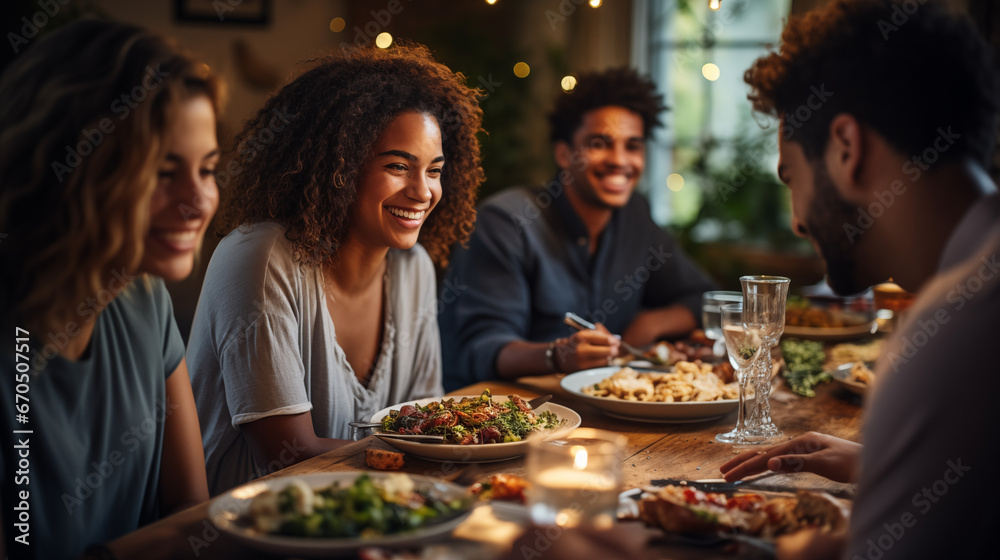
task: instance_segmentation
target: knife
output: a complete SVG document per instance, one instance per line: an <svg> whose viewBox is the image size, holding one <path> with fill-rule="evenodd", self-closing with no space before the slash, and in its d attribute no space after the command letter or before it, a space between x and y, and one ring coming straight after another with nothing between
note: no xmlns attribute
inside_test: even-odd
<svg viewBox="0 0 1000 560"><path fill-rule="evenodd" d="M404 434L380 432L373 434L377 437L396 439L428 443L442 443L444 440L444 436L423 434Z"/></svg>

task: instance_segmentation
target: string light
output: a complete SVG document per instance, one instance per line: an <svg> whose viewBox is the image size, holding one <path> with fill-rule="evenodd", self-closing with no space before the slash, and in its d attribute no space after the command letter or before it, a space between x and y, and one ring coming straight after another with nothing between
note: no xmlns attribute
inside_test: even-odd
<svg viewBox="0 0 1000 560"><path fill-rule="evenodd" d="M564 92L568 92L572 91L576 87L577 83L577 79L572 75L568 75L563 77L560 84Z"/></svg>
<svg viewBox="0 0 1000 560"><path fill-rule="evenodd" d="M721 0L709 0L709 7L711 10L716 11L720 9L721 5Z"/></svg>
<svg viewBox="0 0 1000 560"><path fill-rule="evenodd" d="M496 4L497 0L486 0L486 2L488 5L492 5Z"/></svg>
<svg viewBox="0 0 1000 560"><path fill-rule="evenodd" d="M387 32L383 32L378 34L375 40L376 46L383 49L387 48L393 43L393 38L391 34Z"/></svg>
<svg viewBox="0 0 1000 560"><path fill-rule="evenodd" d="M599 8L602 4L602 0L589 0L589 5L593 8Z"/></svg>

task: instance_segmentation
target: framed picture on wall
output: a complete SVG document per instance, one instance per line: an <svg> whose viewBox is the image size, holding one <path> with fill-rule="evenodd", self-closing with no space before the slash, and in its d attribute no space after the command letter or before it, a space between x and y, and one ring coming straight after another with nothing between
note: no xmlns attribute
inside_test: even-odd
<svg viewBox="0 0 1000 560"><path fill-rule="evenodd" d="M266 26L270 23L272 6L271 0L173 0L176 21L181 23L188 22Z"/></svg>

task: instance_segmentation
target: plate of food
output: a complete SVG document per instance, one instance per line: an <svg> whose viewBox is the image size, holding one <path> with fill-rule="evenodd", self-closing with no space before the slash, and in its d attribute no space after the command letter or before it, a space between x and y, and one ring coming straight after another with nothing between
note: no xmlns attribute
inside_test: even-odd
<svg viewBox="0 0 1000 560"><path fill-rule="evenodd" d="M784 336L826 341L847 340L861 338L874 334L877 329L877 322L869 299L861 297L849 298L825 297L814 296L809 298L797 296L789 296L786 306Z"/></svg>
<svg viewBox="0 0 1000 560"><path fill-rule="evenodd" d="M549 431L554 433L575 428L581 424L581 417L568 407L548 402L533 410L519 395L493 396L487 390L482 395L447 398L430 398L394 405L374 414L370 421L382 424L375 431L376 436L388 434L420 434L445 436L444 443L428 443L388 437L380 438L386 443L404 452L429 460L471 463L508 460L523 455L527 449L526 435L535 431Z"/></svg>
<svg viewBox="0 0 1000 560"><path fill-rule="evenodd" d="M869 387L874 383L873 363L869 362L856 362L841 365L832 372L833 379L843 387L849 391L865 397Z"/></svg>
<svg viewBox="0 0 1000 560"><path fill-rule="evenodd" d="M748 492L744 491L721 493L707 492L688 486L669 485L643 494L638 504L638 518L650 525L673 534L699 535L729 539L735 536L755 539L760 543L772 543L775 537L791 534L806 528L814 528L822 532L836 534L846 532L849 521L849 509L845 504L827 493L801 490L796 493L776 492Z"/></svg>
<svg viewBox="0 0 1000 560"><path fill-rule="evenodd" d="M214 499L208 508L208 518L219 529L254 549L286 556L326 556L352 553L362 547L408 547L446 536L467 517L475 504L475 498L462 486L430 477L393 473L369 473L352 471L323 473L266 479L235 488Z"/></svg>
<svg viewBox="0 0 1000 560"><path fill-rule="evenodd" d="M699 422L718 418L738 409L738 386L733 380L720 378L711 365L697 362L677 362L672 372L617 367L613 366L590 369L568 375L561 380L561 386L570 393L601 409L608 415L633 421L665 423Z"/></svg>
<svg viewBox="0 0 1000 560"><path fill-rule="evenodd" d="M667 369L663 366L670 366L682 361L700 361L708 363L725 362L725 356L718 357L713 354L713 346L715 341L707 337L703 330L697 329L686 338L672 342L660 341L649 347L639 356L627 354L614 359L613 365L623 366L642 367L652 369Z"/></svg>

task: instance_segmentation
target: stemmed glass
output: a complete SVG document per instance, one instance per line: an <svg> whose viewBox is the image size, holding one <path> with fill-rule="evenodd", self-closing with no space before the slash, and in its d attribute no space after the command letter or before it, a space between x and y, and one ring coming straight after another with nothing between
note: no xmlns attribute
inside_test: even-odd
<svg viewBox="0 0 1000 560"><path fill-rule="evenodd" d="M716 440L725 443L742 443L746 436L745 413L745 404L748 382L752 375L752 365L762 352L761 338L760 333L761 326L744 323L744 308L742 303L721 305L721 323L723 339L727 349L730 362L735 369L739 388L739 404L737 424L733 431L716 435Z"/></svg>
<svg viewBox="0 0 1000 560"><path fill-rule="evenodd" d="M760 275L740 277L744 296L744 323L758 326L761 339L762 350L755 358L751 367L754 390L754 402L746 420L746 431L742 443L749 444L766 444L783 435L782 431L775 426L770 415L770 387L772 367L771 349L777 345L784 330L786 300L790 280L785 277Z"/></svg>
<svg viewBox="0 0 1000 560"><path fill-rule="evenodd" d="M713 348L713 354L717 357L724 357L727 352L720 322L721 316L721 306L732 303L742 303L743 297L742 292L728 291L710 291L704 293L702 297L702 320L705 336L715 341Z"/></svg>

